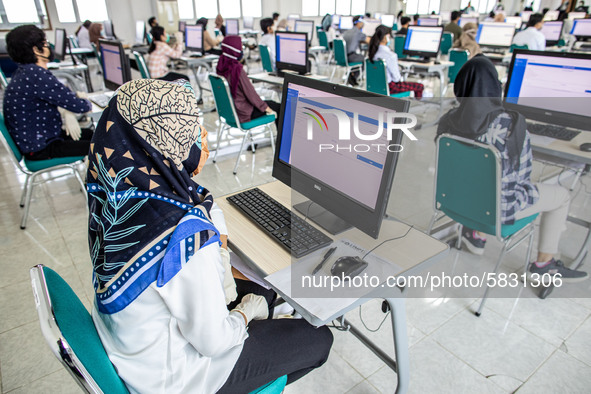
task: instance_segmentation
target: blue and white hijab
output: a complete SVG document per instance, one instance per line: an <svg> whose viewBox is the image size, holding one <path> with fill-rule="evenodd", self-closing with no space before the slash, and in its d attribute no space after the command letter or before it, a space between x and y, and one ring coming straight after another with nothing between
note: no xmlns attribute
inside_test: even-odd
<svg viewBox="0 0 591 394"><path fill-rule="evenodd" d="M200 171L209 154L205 129L199 124L197 103L193 89L181 81L167 82L158 80L142 79L132 81L122 86L111 100L99 122L90 146L87 185L89 212L89 246L94 273L93 280L98 308L101 313L112 314L122 310L131 303L152 283L163 286L180 271L197 249L214 242L220 242L218 231L211 222L210 212L214 199L208 191L190 179Z"/></svg>

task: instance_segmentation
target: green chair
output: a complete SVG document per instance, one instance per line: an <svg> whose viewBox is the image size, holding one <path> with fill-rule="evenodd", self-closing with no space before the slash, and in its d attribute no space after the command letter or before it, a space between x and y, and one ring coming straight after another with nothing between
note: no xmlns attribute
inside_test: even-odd
<svg viewBox="0 0 591 394"><path fill-rule="evenodd" d="M510 54L511 53L516 49L523 49L527 50L528 49L528 45L520 45L512 44L509 49Z"/></svg>
<svg viewBox="0 0 591 394"><path fill-rule="evenodd" d="M153 40L152 35L149 33L147 33L146 36L147 41L149 45L151 45Z"/></svg>
<svg viewBox="0 0 591 394"><path fill-rule="evenodd" d="M258 127L264 126L268 130L273 152L275 152L275 143L272 129L270 126L275 120L275 115L265 115L247 122L240 123L235 108L228 84L224 77L210 74L209 79L220 123L218 130L216 149L213 161L215 163L218 155L222 134L231 128L236 128L244 133L239 153L233 171L236 175L241 154L244 150L247 138L251 138L251 147L254 154L255 152L255 147L252 141L252 130Z"/></svg>
<svg viewBox="0 0 591 394"><path fill-rule="evenodd" d="M79 43L77 37L73 35L69 35L71 36L68 36L68 39L72 48L79 48Z"/></svg>
<svg viewBox="0 0 591 394"><path fill-rule="evenodd" d="M343 39L337 38L333 41L334 56L336 64L332 72L330 80L332 80L337 67L344 67L346 71L343 79L346 83L352 71L357 71L361 72L363 63L361 62L357 62L349 63L347 59L346 43Z"/></svg>
<svg viewBox="0 0 591 394"><path fill-rule="evenodd" d="M514 224L506 225L501 223L501 184L502 172L500 152L493 146L449 134L443 134L437 138L437 148L435 181L434 214L429 225L429 234L436 221L446 216L459 223L457 246L459 250L461 243L461 232L463 226L494 236L504 245L493 271L496 274L505 255L525 240L529 239L525 262L526 272L529 261L533 240L534 227L533 223L537 214L518 220ZM487 287L479 307L475 314L480 317L490 289Z"/></svg>
<svg viewBox="0 0 591 394"><path fill-rule="evenodd" d="M272 72L274 71L270 54L268 47L265 45L260 44L259 47L262 65L265 72Z"/></svg>
<svg viewBox="0 0 591 394"><path fill-rule="evenodd" d="M4 117L0 114L0 130L4 138L2 139L7 152L8 152L14 161L18 169L26 176L20 202L20 207L24 209L21 221L20 228L25 229L34 186L69 174L65 173L51 178L39 177L42 175L57 170L66 169L70 169L80 184L81 190L85 191L84 183L77 170L76 167L82 163L84 156L63 157L45 160L29 160L21 153L9 132L4 121ZM85 198L87 193L84 193Z"/></svg>
<svg viewBox="0 0 591 394"><path fill-rule="evenodd" d="M411 91L401 92L402 93L389 94L389 88L387 82L387 72L385 60L381 59L372 62L371 60L365 58L366 86L367 90L374 93L399 98L404 97L408 97L411 95Z"/></svg>
<svg viewBox="0 0 591 394"><path fill-rule="evenodd" d="M394 32L398 31L398 26L396 22L394 23L393 23L392 27L392 31Z"/></svg>
<svg viewBox="0 0 591 394"><path fill-rule="evenodd" d="M566 41L565 40L561 38L561 39L558 40L557 46L562 47L564 47L566 45Z"/></svg>
<svg viewBox="0 0 591 394"><path fill-rule="evenodd" d="M450 83L454 83L456 78L459 71L468 60L469 58L469 51L461 49L454 48L449 51L449 60L455 64L450 66L448 70L448 78Z"/></svg>
<svg viewBox="0 0 591 394"><path fill-rule="evenodd" d="M3 89L6 89L8 85L8 82L6 77L4 73L0 67L0 87L1 85Z"/></svg>
<svg viewBox="0 0 591 394"><path fill-rule="evenodd" d="M449 32L444 32L442 36L440 47L441 54L447 55L452 46L453 42L453 34Z"/></svg>
<svg viewBox="0 0 591 394"><path fill-rule="evenodd" d="M145 62L145 60L142 54L136 51L132 51L132 53L135 59L142 78L147 79L151 79L150 75L149 70Z"/></svg>
<svg viewBox="0 0 591 394"><path fill-rule="evenodd" d="M403 53L404 43L405 45L406 36L404 35L396 35L394 38L394 50L399 60L400 59L404 59L408 56L407 55Z"/></svg>
<svg viewBox="0 0 591 394"><path fill-rule="evenodd" d="M317 33L318 38L320 46L324 47L328 54L327 64L330 64L331 61L333 56L333 52L331 51L330 46L328 41L328 37L326 31L325 31L321 28L320 28Z"/></svg>
<svg viewBox="0 0 591 394"><path fill-rule="evenodd" d="M129 393L125 385L115 370L105 351L95 327L91 316L75 293L59 274L49 268L42 265L38 265L31 268L30 275L42 333L53 353L85 392L90 393Z"/></svg>

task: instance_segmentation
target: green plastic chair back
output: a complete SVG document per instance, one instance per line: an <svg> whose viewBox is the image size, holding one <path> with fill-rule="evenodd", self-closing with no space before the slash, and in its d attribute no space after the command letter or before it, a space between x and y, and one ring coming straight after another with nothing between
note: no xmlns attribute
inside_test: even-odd
<svg viewBox="0 0 591 394"><path fill-rule="evenodd" d="M334 53L335 59L337 65L343 67L348 67L347 55L346 48L346 44L344 40L342 39L334 39L333 44Z"/></svg>
<svg viewBox="0 0 591 394"><path fill-rule="evenodd" d="M406 36L400 35L396 35L394 38L394 48L395 52L399 59L403 59L407 57L408 56L403 53L404 44L406 39Z"/></svg>
<svg viewBox="0 0 591 394"><path fill-rule="evenodd" d="M274 71L273 67L269 50L267 46L265 45L259 45L261 60L263 67L263 69L267 72L272 72Z"/></svg>
<svg viewBox="0 0 591 394"><path fill-rule="evenodd" d="M235 112L233 108L233 102L228 85L224 77L210 74L209 77L215 102L219 117L224 119L225 122L231 127L238 127L238 120L235 116Z"/></svg>
<svg viewBox="0 0 591 394"><path fill-rule="evenodd" d="M0 87L1 85L3 89L6 89L8 85L8 82L6 77L4 73L0 67Z"/></svg>
<svg viewBox="0 0 591 394"><path fill-rule="evenodd" d="M512 44L509 49L509 53L510 51L511 53L516 49L523 49L527 50L528 48L528 46L526 45L520 45Z"/></svg>
<svg viewBox="0 0 591 394"><path fill-rule="evenodd" d="M145 62L145 60L142 54L136 51L132 52L134 56L139 70L142 77L142 78L147 79L151 79L150 75L149 70Z"/></svg>
<svg viewBox="0 0 591 394"><path fill-rule="evenodd" d="M104 393L130 393L117 373L106 353L95 327L91 316L73 290L56 272L49 268L42 267L46 287L55 321L63 337L67 342L76 356Z"/></svg>
<svg viewBox="0 0 591 394"><path fill-rule="evenodd" d="M466 50L456 49L452 49L449 53L449 60L455 64L449 67L448 74L449 82L454 83L457 75L459 71L468 60L469 56L469 52Z"/></svg>
<svg viewBox="0 0 591 394"><path fill-rule="evenodd" d="M325 31L321 29L320 28L317 32L319 43L319 45L324 47L325 49L329 50L329 47L327 35Z"/></svg>
<svg viewBox="0 0 591 394"><path fill-rule="evenodd" d="M79 45L77 37L71 35L71 36L68 37L70 44L72 47L73 48L79 48Z"/></svg>
<svg viewBox="0 0 591 394"><path fill-rule="evenodd" d="M376 60L373 62L368 59L365 59L366 81L366 87L368 91L378 94L386 95L392 97L409 97L411 92L410 91L392 94L389 94L389 88L387 83L386 66L385 61L381 59Z"/></svg>
<svg viewBox="0 0 591 394"><path fill-rule="evenodd" d="M148 44L152 44L152 36L149 32L148 34L147 32L146 37Z"/></svg>
<svg viewBox="0 0 591 394"><path fill-rule="evenodd" d="M565 40L561 38L561 40L560 38L557 44L560 47L562 47L566 45L566 44Z"/></svg>
<svg viewBox="0 0 591 394"><path fill-rule="evenodd" d="M440 50L442 54L447 55L452 46L453 42L453 34L449 32L444 32L442 36Z"/></svg>
<svg viewBox="0 0 591 394"><path fill-rule="evenodd" d="M20 162L22 158L22 155L16 144L14 140L10 134L7 128L4 120L4 116L0 113L0 130L4 138L11 150L17 162Z"/></svg>

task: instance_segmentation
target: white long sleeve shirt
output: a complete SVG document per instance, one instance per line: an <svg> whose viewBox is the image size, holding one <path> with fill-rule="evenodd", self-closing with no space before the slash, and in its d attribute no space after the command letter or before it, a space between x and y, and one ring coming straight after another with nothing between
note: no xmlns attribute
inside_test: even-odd
<svg viewBox="0 0 591 394"><path fill-rule="evenodd" d="M276 70L276 64L275 66L276 60L276 50L275 35L273 34L264 34L261 38L259 42L260 45L264 45L268 47L272 65L274 70L275 68Z"/></svg>
<svg viewBox="0 0 591 394"><path fill-rule="evenodd" d="M89 32L87 28L83 26L82 25L77 35L78 43L79 47L82 48L87 48L92 49L92 46L90 41Z"/></svg>
<svg viewBox="0 0 591 394"><path fill-rule="evenodd" d="M546 40L544 35L537 29L533 26L531 26L526 29L516 34L513 39L513 44L518 45L527 45L529 50L536 50L541 51L545 50L546 44Z"/></svg>
<svg viewBox="0 0 591 394"><path fill-rule="evenodd" d="M245 340L248 336L244 320L240 313L227 311L223 286L224 271L219 244L213 243L197 251L178 274L162 287L157 287L154 281L138 298L120 312L113 314L101 314L95 307L92 314L98 333L110 359L116 367L119 375L132 393L215 393L226 381L240 354ZM213 223L221 233L227 233L222 212L215 204L211 211Z"/></svg>
<svg viewBox="0 0 591 394"><path fill-rule="evenodd" d="M378 49L374 57L375 60L379 59L383 59L386 63L386 67L387 83L393 81L397 83L402 81L402 76L400 72L397 56L388 46L384 45L379 45Z"/></svg>

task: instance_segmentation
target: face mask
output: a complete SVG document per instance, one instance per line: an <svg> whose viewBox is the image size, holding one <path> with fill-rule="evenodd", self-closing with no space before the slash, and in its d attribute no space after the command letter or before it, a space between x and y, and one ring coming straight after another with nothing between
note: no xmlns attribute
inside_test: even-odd
<svg viewBox="0 0 591 394"><path fill-rule="evenodd" d="M42 55L38 55L36 56L41 57L48 60L48 62L53 62L55 59L55 54L54 49L50 46L46 47L42 47L44 48L48 48L49 50L49 55L47 56Z"/></svg>
<svg viewBox="0 0 591 394"><path fill-rule="evenodd" d="M168 43L169 43L170 39L170 37L167 33L166 35L166 39L165 42Z"/></svg>

